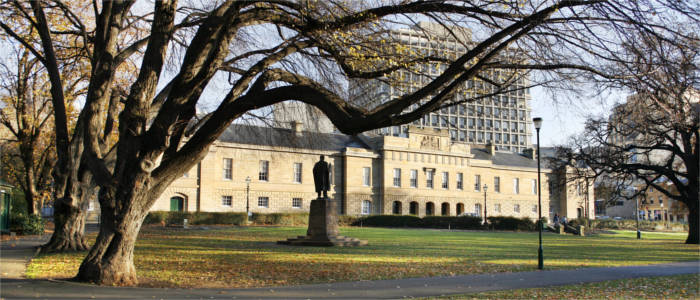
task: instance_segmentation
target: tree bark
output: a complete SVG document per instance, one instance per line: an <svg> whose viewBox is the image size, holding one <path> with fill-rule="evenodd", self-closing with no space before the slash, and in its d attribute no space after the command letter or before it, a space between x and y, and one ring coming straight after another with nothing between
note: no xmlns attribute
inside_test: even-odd
<svg viewBox="0 0 700 300"><path fill-rule="evenodd" d="M64 199L59 200L61 201L56 201L54 217L55 227L54 232L49 242L41 247L41 253L77 251L84 251L88 249L88 245L85 236L85 224L87 215L87 211L81 207L71 205L72 201Z"/></svg>
<svg viewBox="0 0 700 300"><path fill-rule="evenodd" d="M689 214L688 217L689 232L685 244L700 244L700 212L698 208L698 200L699 200L696 196L695 199L689 199L689 202L687 204Z"/></svg>
<svg viewBox="0 0 700 300"><path fill-rule="evenodd" d="M116 192L124 189L100 189L101 218L100 230L95 243L82 263L75 279L79 281L91 282L102 285L130 286L138 283L136 271L133 261L134 246L141 226L150 206L142 206L150 199L146 187L149 183L140 175L138 179L134 179L131 189L126 192Z"/></svg>

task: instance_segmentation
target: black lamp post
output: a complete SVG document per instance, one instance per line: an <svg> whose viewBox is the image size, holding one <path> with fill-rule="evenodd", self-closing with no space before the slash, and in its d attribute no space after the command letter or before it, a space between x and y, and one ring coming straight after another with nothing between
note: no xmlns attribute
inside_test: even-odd
<svg viewBox="0 0 700 300"><path fill-rule="evenodd" d="M247 224L250 220L249 200L249 195L251 179L248 175L245 180L246 184L246 222Z"/></svg>
<svg viewBox="0 0 700 300"><path fill-rule="evenodd" d="M487 198L486 196L488 187L485 183L483 186L484 194L484 225L488 224L487 223Z"/></svg>
<svg viewBox="0 0 700 300"><path fill-rule="evenodd" d="M636 219L637 235L637 239L641 239L641 234L639 222L639 197L636 197L636 202L635 200L636 208ZM646 200L646 196L645 191L642 191L640 195L644 200Z"/></svg>
<svg viewBox="0 0 700 300"><path fill-rule="evenodd" d="M543 270L543 260L542 237L542 218L541 195L541 187L540 154L540 141L539 134L542 123L542 118L537 117L532 119L536 130L537 144L537 167L538 171L537 174L538 178L537 182L538 186L538 220L537 224L539 231L539 237L538 260L538 269Z"/></svg>

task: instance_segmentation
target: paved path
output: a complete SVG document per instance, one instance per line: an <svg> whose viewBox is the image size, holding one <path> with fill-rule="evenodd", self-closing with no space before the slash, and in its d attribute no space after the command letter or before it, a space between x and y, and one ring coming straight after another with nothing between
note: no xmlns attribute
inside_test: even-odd
<svg viewBox="0 0 700 300"><path fill-rule="evenodd" d="M35 253L36 247L47 242L51 235L44 235L42 236L36 236L21 238L13 240L5 240L0 242L0 278L5 279L18 279L23 278L27 263Z"/></svg>
<svg viewBox="0 0 700 300"><path fill-rule="evenodd" d="M32 280L21 278L27 262L33 254L34 247L45 241L44 237L12 241L3 241L0 254L1 277L0 284L0 298L7 299L47 298L56 299L146 299L270 299L392 299L472 293L488 291L575 284L629 278L700 273L700 261L640 266L600 268L585 268L585 269L486 274L443 277L416 278L391 280L347 282L298 286L251 289L168 289L105 287L79 283L60 281Z"/></svg>

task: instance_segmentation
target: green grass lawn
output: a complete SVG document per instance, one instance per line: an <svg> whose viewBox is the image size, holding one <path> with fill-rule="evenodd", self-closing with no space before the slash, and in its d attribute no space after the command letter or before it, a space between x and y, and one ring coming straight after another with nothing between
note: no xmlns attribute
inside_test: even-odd
<svg viewBox="0 0 700 300"><path fill-rule="evenodd" d="M181 230L147 226L141 232L135 251L135 262L141 286L176 287L216 287L239 288L360 280L371 280L429 276L443 276L491 272L511 272L535 270L537 261L537 232L483 232L418 229L341 228L341 234L367 240L370 246L354 248L297 247L277 245L276 241L305 234L306 228L298 227L225 227L208 230ZM700 259L700 246L682 244L686 236L673 234L650 234L637 241L631 233L612 233L585 237L549 234L543 235L545 262L545 268L550 269L648 264ZM81 260L86 253L42 255L31 261L26 275L31 278L67 278L75 275Z"/></svg>
<svg viewBox="0 0 700 300"><path fill-rule="evenodd" d="M580 284L555 287L512 290L489 292L474 294L449 296L425 299L447 299L451 300L474 299L697 299L699 295L700 274L692 274L690 275L682 275L659 277L647 277Z"/></svg>

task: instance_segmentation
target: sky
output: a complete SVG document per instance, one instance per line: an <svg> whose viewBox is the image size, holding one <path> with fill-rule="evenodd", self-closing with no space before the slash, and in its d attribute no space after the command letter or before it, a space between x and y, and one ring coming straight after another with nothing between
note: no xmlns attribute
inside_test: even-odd
<svg viewBox="0 0 700 300"><path fill-rule="evenodd" d="M540 131L540 138L542 147L548 147L566 144L569 137L583 132L585 121L588 116L608 116L615 103L624 100L625 96L620 93L614 93L599 97L583 98L579 96L568 95L561 91L549 92L540 87L536 87L531 90L532 102L531 100L532 117L541 117L543 121ZM533 129L532 143L533 145L537 143L535 134Z"/></svg>

